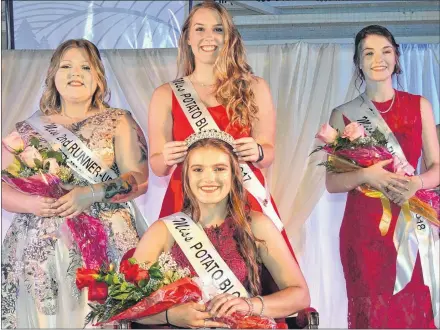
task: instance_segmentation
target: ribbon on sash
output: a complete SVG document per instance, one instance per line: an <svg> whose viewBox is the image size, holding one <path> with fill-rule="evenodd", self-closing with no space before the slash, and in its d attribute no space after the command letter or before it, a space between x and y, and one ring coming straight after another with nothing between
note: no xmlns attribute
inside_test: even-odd
<svg viewBox="0 0 440 330"><path fill-rule="evenodd" d="M420 255L424 284L429 287L434 318L437 327L439 327L440 315L440 304L439 285L440 281L438 261L440 260L438 229L430 223L438 224L438 219L432 219L432 213L425 211L411 212L408 200L401 208L393 235L393 241L397 252L396 271L396 278L393 295L404 289L411 280L418 252ZM398 141L390 128L366 94L364 92L352 101L338 108L346 117L363 125L368 135L372 133L376 128L383 133L387 141L387 148L393 156L397 157L404 168L410 166ZM385 202L382 193L363 191L369 197L381 199L384 212L379 226L382 236L387 233L391 222L391 209L389 201Z"/></svg>
<svg viewBox="0 0 440 330"><path fill-rule="evenodd" d="M229 267L221 257L199 224L196 224L189 216L182 212L180 212L161 219L165 224L185 255L204 284L212 284L223 293L228 293L240 297L248 297L249 295L247 291Z"/></svg>
<svg viewBox="0 0 440 330"><path fill-rule="evenodd" d="M218 126L205 106L199 97L192 84L187 77L183 77L169 83L188 121L195 132L198 132L210 129L220 130ZM261 207L264 214L268 216L274 223L280 232L283 230L283 223L276 212L271 200L270 196L265 186L263 186L247 163L242 163L240 166L243 177L244 186L249 193L257 200Z"/></svg>

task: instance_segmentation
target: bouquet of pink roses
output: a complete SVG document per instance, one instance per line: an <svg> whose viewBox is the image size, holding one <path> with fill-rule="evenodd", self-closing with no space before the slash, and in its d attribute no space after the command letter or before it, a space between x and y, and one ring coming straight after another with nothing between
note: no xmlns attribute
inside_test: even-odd
<svg viewBox="0 0 440 330"><path fill-rule="evenodd" d="M326 144L313 150L311 154L318 151L325 151L328 155L327 161L320 163L319 165L325 166L328 172L343 173L352 171L371 166L383 160L393 159L393 162L384 167L388 171L405 175L412 176L416 170L407 162L403 162L397 157L392 155L386 147L387 142L383 134L377 129L367 137L363 126L355 121L346 126L342 133L327 124L322 125L321 129L315 137ZM438 216L440 200L439 196L435 192L427 190L419 190L409 201L411 210L420 214L426 218L432 223L438 227L439 223ZM368 196L378 195L379 192L366 185L363 185L357 189Z"/></svg>
<svg viewBox="0 0 440 330"><path fill-rule="evenodd" d="M33 194L45 197L59 198L66 193L61 188L60 183L72 183L74 177L70 168L66 166L64 156L62 153L41 145L40 141L35 136L30 139L29 145L26 145L19 133L13 132L1 141L3 146L14 155L13 161L6 169L2 171L2 180L21 192Z"/></svg>
<svg viewBox="0 0 440 330"><path fill-rule="evenodd" d="M27 146L19 133L13 132L2 140L2 144L7 150L13 154L13 159L10 165L4 170L2 170L2 180L18 191L27 194L55 198L59 198L69 192L62 187L62 183L75 184L76 182L71 169L66 164L66 160L64 154L41 144L38 138L32 137ZM72 219L67 219L67 224L81 252L84 261L88 267L98 266L104 263L108 262L106 254L107 248L107 235L100 220L92 217L84 212Z"/></svg>

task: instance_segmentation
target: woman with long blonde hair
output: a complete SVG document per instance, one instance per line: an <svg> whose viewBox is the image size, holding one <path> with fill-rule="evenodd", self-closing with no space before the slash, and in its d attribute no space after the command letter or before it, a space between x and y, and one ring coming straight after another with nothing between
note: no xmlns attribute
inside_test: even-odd
<svg viewBox="0 0 440 330"><path fill-rule="evenodd" d="M241 37L226 9L215 2L203 2L193 8L183 26L179 44L178 66L181 79L190 87L200 100L200 104L206 108L207 115L217 127L213 127L231 134L235 139L235 150L241 163L247 163L259 185L265 186L264 177L260 169L270 167L274 158L275 112L268 84L261 78L254 75L246 60L245 51ZM181 210L183 203L182 185L181 178L182 168L181 164L187 154L187 147L184 140L196 130L204 130L205 117L192 124L190 118L198 118L198 106L192 105L188 98L180 99L179 87L173 91L173 83L166 83L155 90L150 104L149 115L149 136L151 153L150 164L153 172L158 176L166 176L172 174L162 205L159 217L167 216ZM273 213L278 217L273 198L256 198L251 192L247 195L252 210L263 211L262 203L273 205ZM284 230L283 235L293 254Z"/></svg>
<svg viewBox="0 0 440 330"><path fill-rule="evenodd" d="M236 311L254 315L263 315L275 318L283 318L309 306L310 300L307 285L298 265L291 254L279 231L271 220L262 213L249 210L246 206L246 196L238 158L231 145L217 138L195 140L190 145L183 166L182 176L184 193L183 213L187 216L202 230L212 244L215 250L207 246L213 262L217 262L215 251L230 269L248 293L248 298L231 294L233 290L229 292L217 293L207 304L190 302L171 308L164 312L136 321L143 324L162 324L186 328L227 327L215 318L231 314ZM201 256L193 257L176 237L169 226L172 219L181 219L182 213L178 213L157 221L144 234L133 256L140 262L151 263L158 259L161 253L169 251L179 266L190 268L192 276L202 276L195 265ZM261 290L260 269L264 265L272 273L279 288L277 292L264 295ZM194 238L190 244L192 249L196 246L195 242L203 241L196 231L185 228L185 236ZM217 279L214 272L208 269L207 273L214 283ZM227 270L219 266L222 272Z"/></svg>
<svg viewBox="0 0 440 330"><path fill-rule="evenodd" d="M112 108L107 103L109 94L104 69L99 52L94 44L84 39L70 39L58 46L51 59L45 82L45 89L40 102L40 110L29 118L16 124L16 130L2 140L2 170L8 172L17 167L17 150L23 151L19 154L20 161L33 169L38 159L49 172L59 177L72 177L71 184L62 186L64 195L58 194L51 197L27 194L12 186L6 177L2 177L2 208L16 214L2 244L2 291L1 322L2 328L83 328L85 316L90 312L87 295L76 288L76 270L80 267L100 266L105 260L118 263L127 250L134 248L139 241L135 223L135 215L127 203L146 191L148 179L148 167L146 142L141 129L128 111ZM44 158L31 144L36 139L42 148L60 150L66 159L66 166L60 166L55 158ZM26 168L19 177L27 177ZM51 128L51 134L47 135L46 127ZM93 221L84 214L94 216Z"/></svg>
<svg viewBox="0 0 440 330"><path fill-rule="evenodd" d="M255 164L253 168L259 178L263 179L259 168L266 168L272 164L274 153L275 112L267 83L261 78L254 76L246 60L243 42L226 9L215 2L203 2L194 7L183 26L179 44L178 66L180 75L188 78L200 98L221 130L228 132L236 139L236 151L240 160ZM174 170L159 216L165 216L180 210L183 202L181 187L181 164L186 154L187 148L183 140L193 132L169 84L167 83L155 89L150 105L149 114L149 134L151 154L150 163L153 172L158 176L167 176Z"/></svg>

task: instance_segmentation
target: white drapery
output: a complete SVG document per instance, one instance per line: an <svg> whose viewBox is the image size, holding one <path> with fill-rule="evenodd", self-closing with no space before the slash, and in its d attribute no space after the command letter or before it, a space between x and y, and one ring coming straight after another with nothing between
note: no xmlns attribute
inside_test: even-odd
<svg viewBox="0 0 440 330"><path fill-rule="evenodd" d="M324 169L315 165L322 159L324 155L307 156L316 145L314 137L321 124L327 121L332 108L354 98L359 93L354 86L353 67L352 63L353 45L295 43L282 45L247 46L248 60L255 72L269 83L277 111L276 152L274 164L268 172L269 185L299 259L310 288L313 306L320 312L321 326L342 328L347 326L345 285L339 255L339 230L345 204L345 194L331 195L325 192ZM154 49L150 50L107 50L102 52L107 77L112 94L111 106L130 109L148 137L147 124L147 109L154 88L176 77L176 49ZM12 130L15 122L22 120L38 109L38 104L52 51L27 51L4 51L2 61L2 138ZM439 104L439 71L440 45L432 45L403 45L401 60L403 72L399 79L400 87L409 92L423 95L432 102L437 123L440 123ZM155 177L150 171L149 191L137 199L139 207L150 223L157 218L168 179ZM3 210L2 238L12 216Z"/></svg>

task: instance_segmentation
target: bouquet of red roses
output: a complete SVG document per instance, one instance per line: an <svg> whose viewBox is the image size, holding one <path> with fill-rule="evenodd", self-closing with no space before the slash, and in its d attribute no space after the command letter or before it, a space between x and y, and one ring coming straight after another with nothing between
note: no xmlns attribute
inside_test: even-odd
<svg viewBox="0 0 440 330"><path fill-rule="evenodd" d="M320 163L319 165L325 166L328 172L343 173L348 172L371 166L383 160L393 159L393 162L384 167L388 171L405 175L412 176L415 170L409 163L405 163L390 153L386 146L387 142L383 134L377 129L367 137L363 126L355 121L346 126L342 133L337 130L332 128L329 124L323 124L316 137L326 144L313 150L311 154L315 152L323 150L328 154L327 161ZM438 217L440 200L439 196L435 192L427 190L419 190L416 195L410 198L409 203L411 210L423 216L438 227L439 223ZM363 185L357 189L366 195L371 197L379 194L379 192L366 185Z"/></svg>
<svg viewBox="0 0 440 330"><path fill-rule="evenodd" d="M13 161L6 169L2 171L2 180L15 189L25 194L36 195L43 197L59 198L69 192L62 187L62 183L71 184L76 184L72 171L66 164L66 159L62 152L54 150L40 143L39 139L32 137L27 145L17 132L13 132L1 141L3 146L14 155ZM75 241L80 249L83 260L87 267L98 267L104 263L108 263L106 254L107 248L107 235L100 220L90 216L86 213L82 213L72 219L67 219L67 224Z"/></svg>
<svg viewBox="0 0 440 330"><path fill-rule="evenodd" d="M174 306L188 302L198 302L202 300L203 294L198 281L194 278L190 278L190 272L188 268L183 269L178 266L169 253L162 253L157 262L150 266L138 263L134 258L123 259L117 273L112 265L93 270L81 268L77 270L76 284L79 289L89 287L89 296L91 311L86 318L86 324L97 321L94 325L99 325L117 322L141 319L164 311ZM219 321L223 322L233 328L241 329L254 328L274 329L283 326L276 323L272 318L255 316L247 316L239 313L235 313L228 317L222 317Z"/></svg>

